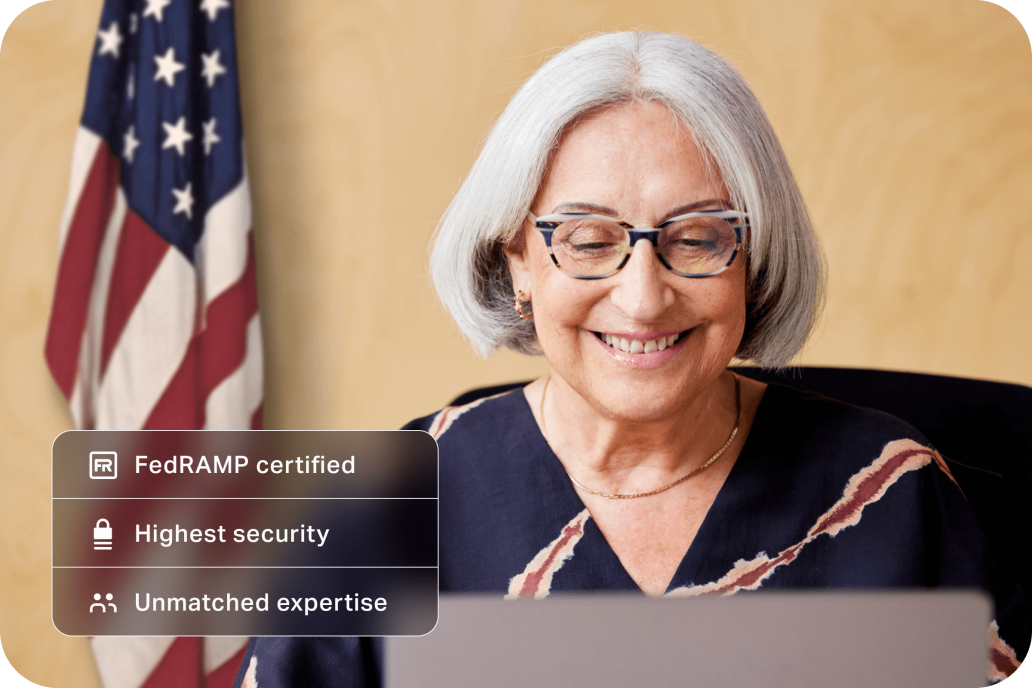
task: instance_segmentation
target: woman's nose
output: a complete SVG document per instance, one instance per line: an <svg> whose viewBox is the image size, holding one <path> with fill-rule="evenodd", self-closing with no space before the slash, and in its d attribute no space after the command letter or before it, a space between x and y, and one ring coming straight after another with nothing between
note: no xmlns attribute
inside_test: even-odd
<svg viewBox="0 0 1032 688"><path fill-rule="evenodd" d="M674 304L676 296L668 280L668 272L659 259L652 243L647 239L642 238L636 242L627 263L613 278L616 282L610 296L614 304L630 317L639 322L646 323L657 321L664 312Z"/></svg>

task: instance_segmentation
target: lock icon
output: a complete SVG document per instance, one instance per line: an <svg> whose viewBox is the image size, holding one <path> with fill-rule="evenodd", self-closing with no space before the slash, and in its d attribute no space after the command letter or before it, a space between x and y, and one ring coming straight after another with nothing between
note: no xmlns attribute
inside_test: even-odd
<svg viewBox="0 0 1032 688"><path fill-rule="evenodd" d="M112 529L108 520L102 518L97 521L93 532L94 540L94 550L112 550Z"/></svg>

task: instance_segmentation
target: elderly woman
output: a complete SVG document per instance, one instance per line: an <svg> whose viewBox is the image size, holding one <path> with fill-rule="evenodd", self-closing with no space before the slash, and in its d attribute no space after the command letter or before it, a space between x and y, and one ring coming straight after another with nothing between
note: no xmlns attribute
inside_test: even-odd
<svg viewBox="0 0 1032 688"><path fill-rule="evenodd" d="M521 88L491 132L473 169L439 225L432 256L432 278L442 301L481 354L503 347L546 356L551 373L522 389L439 412L409 425L436 435L440 446L441 591L495 591L514 599L574 590L639 590L650 595L680 596L790 587L974 586L997 591L998 620L989 633L999 678L1018 661L1009 641L1023 652L1029 641L1019 598L994 585L987 549L972 513L941 458L913 428L894 417L738 376L727 368L733 359L780 367L799 351L813 326L821 300L821 258L801 196L770 124L744 80L722 59L683 37L653 33L618 33L586 39L550 60ZM268 641L268 654L280 668L298 647ZM340 642L335 650L359 668L363 644Z"/></svg>

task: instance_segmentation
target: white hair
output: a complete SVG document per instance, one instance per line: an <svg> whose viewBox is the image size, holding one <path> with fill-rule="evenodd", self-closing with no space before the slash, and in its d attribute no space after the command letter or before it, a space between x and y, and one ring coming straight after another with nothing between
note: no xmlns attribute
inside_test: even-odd
<svg viewBox="0 0 1032 688"><path fill-rule="evenodd" d="M746 240L747 323L736 357L769 367L783 366L800 350L813 328L823 301L823 260L803 201L776 134L756 98L737 71L709 50L682 36L652 32L623 32L594 36L567 48L545 63L517 92L488 135L475 164L438 225L430 261L431 276L439 298L482 356L502 346L526 353L537 353L533 321L521 320L514 311L513 288L502 246L520 231L554 152L566 127L584 115L606 105L654 101L662 104L681 120L718 170L734 207L749 212L750 226Z"/></svg>

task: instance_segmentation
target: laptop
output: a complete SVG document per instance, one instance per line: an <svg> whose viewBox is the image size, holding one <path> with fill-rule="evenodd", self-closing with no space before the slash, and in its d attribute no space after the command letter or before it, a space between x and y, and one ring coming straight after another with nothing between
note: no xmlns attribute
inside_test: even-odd
<svg viewBox="0 0 1032 688"><path fill-rule="evenodd" d="M986 685L986 635L992 605L983 593L972 591L834 591L775 591L741 594L724 598L659 599L612 593L554 595L544 600L503 601L500 595L441 595L438 626L426 636L388 638L385 647L386 688L574 686L706 686L880 688L972 688Z"/></svg>

